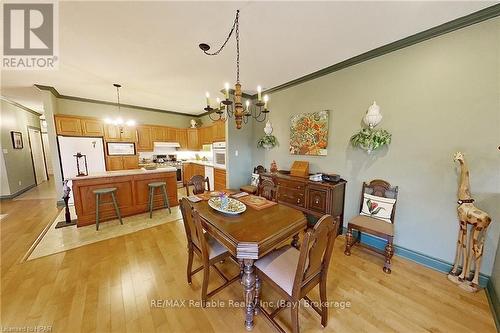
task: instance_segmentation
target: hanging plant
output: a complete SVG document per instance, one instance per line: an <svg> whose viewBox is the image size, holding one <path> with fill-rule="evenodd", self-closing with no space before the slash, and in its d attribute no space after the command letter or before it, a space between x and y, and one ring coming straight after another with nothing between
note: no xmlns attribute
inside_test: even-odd
<svg viewBox="0 0 500 333"><path fill-rule="evenodd" d="M385 130L381 129L376 130L372 128L364 128L350 138L351 144L355 147L361 148L369 153L385 145L389 145L391 141L391 134Z"/></svg>
<svg viewBox="0 0 500 333"><path fill-rule="evenodd" d="M273 148L278 145L278 142L275 136L273 135L267 134L258 140L257 145L258 148L264 148L269 150L269 149Z"/></svg>

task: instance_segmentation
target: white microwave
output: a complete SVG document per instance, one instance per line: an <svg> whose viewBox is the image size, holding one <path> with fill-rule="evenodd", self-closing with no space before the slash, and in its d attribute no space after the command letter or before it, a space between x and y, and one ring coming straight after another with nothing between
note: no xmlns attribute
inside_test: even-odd
<svg viewBox="0 0 500 333"><path fill-rule="evenodd" d="M213 163L215 167L219 167L224 168L226 167L226 146L225 142L214 142L212 146L213 159Z"/></svg>
<svg viewBox="0 0 500 333"><path fill-rule="evenodd" d="M110 156L121 156L132 155L136 155L135 143L121 142L107 142L107 155Z"/></svg>

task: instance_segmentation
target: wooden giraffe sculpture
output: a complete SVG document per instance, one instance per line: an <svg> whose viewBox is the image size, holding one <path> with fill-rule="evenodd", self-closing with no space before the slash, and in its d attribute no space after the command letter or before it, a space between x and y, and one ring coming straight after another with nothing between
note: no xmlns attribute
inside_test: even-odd
<svg viewBox="0 0 500 333"><path fill-rule="evenodd" d="M474 292L479 290L479 276L484 243L484 236L488 227L491 222L489 215L474 206L474 198L473 200L470 193L469 172L468 167L465 161L464 156L461 152L457 152L454 156L454 160L459 162L461 168L460 177L460 182L458 192L458 206L457 210L460 226L458 238L454 265L448 276L450 280L458 284L463 289L470 292ZM474 274L472 277L471 263L474 259ZM462 272L459 271L460 264L462 264ZM468 234L469 225L473 226ZM469 244L466 243L469 238Z"/></svg>

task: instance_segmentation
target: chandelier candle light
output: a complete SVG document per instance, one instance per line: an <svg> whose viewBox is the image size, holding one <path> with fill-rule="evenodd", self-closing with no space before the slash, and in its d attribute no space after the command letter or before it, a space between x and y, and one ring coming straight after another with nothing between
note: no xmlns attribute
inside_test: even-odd
<svg viewBox="0 0 500 333"><path fill-rule="evenodd" d="M262 90L261 86L257 86L257 102L253 106L248 99L245 103L245 107L243 107L242 100L242 93L240 81L240 69L239 24L239 10L237 10L235 19L232 27L226 39L220 48L216 51L212 53L208 52L210 48L209 44L203 43L199 44L200 49L207 55L212 56L218 55L224 48L234 32L236 40L236 82L234 88L234 98L230 101L230 87L229 83L225 83L224 88L224 100L217 99L217 104L216 108L212 108L210 101L210 94L206 92L206 107L203 109L208 112L209 116L212 121L225 121L234 115L237 129L241 129L243 123L247 123L250 117L254 118L257 122L264 122L269 112L268 105L269 96L265 95L262 99Z"/></svg>
<svg viewBox="0 0 500 333"><path fill-rule="evenodd" d="M120 84L115 83L113 86L116 87L117 95L117 103L118 107L117 118L113 119L108 118L104 119L105 123L114 125L119 127L120 133L123 133L123 129L124 125L130 127L136 126L136 122L132 119L124 121L122 117L121 119L120 112L121 114L120 101L119 88L121 88Z"/></svg>

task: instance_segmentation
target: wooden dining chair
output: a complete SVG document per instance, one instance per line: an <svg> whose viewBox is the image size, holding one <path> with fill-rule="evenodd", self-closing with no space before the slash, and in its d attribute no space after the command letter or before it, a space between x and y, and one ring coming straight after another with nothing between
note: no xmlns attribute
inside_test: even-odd
<svg viewBox="0 0 500 333"><path fill-rule="evenodd" d="M209 179L208 177L204 178L204 176L198 175L194 175L189 181L186 185L186 188L187 196L190 196L189 191L189 186L193 186L193 193L194 195L199 194L201 194L205 192L205 184L206 182L206 187L210 192L210 184Z"/></svg>
<svg viewBox="0 0 500 333"><path fill-rule="evenodd" d="M258 195L267 199L268 200L273 201L277 201L277 188L272 178L268 177L263 177L261 176L258 187Z"/></svg>
<svg viewBox="0 0 500 333"><path fill-rule="evenodd" d="M318 220L313 229L306 232L300 251L290 245L274 251L254 263L257 271L255 302L265 316L279 332L285 332L273 318L287 306L278 307L270 313L260 306L260 289L261 280L265 281L284 297L291 309L292 327L292 333L299 333L298 313L300 301L302 297L321 317L321 323L323 327L327 327L328 315L328 308L326 290L327 274L340 219L338 216L335 220L331 215L325 215ZM319 284L321 308L317 306L306 294Z"/></svg>
<svg viewBox="0 0 500 333"><path fill-rule="evenodd" d="M393 243L395 214L398 191L398 186L392 187L387 181L376 179L368 183L364 182L362 188L360 208L360 215L356 216L349 221L346 236L346 242L344 254L348 256L351 254L351 247L358 243L368 249L384 256L385 260L383 271L389 274L391 273L391 262L394 252ZM386 245L384 251L378 249L361 243L361 236L362 232L371 234L386 240ZM380 203L375 202L377 197L393 205L390 214L387 207L383 207ZM378 213L382 208L388 215L384 218L377 218L377 213L373 214L378 208ZM357 230L357 237L354 241L353 230ZM369 195L365 199L365 194ZM367 198L371 198L369 202Z"/></svg>
<svg viewBox="0 0 500 333"><path fill-rule="evenodd" d="M214 265L230 257L239 267L239 263L234 260L227 249L212 237L208 233L204 232L198 212L194 210L187 198L180 199L180 206L187 238L188 250L187 279L188 283L192 284L192 276L203 269L202 296L201 295L203 307L210 296L211 297L233 282L239 279L239 274L232 278L228 278ZM224 284L212 291L208 293L208 287L210 272L210 267L213 267L216 273L224 280ZM193 260L195 252L202 261L202 265L193 271L192 269Z"/></svg>

